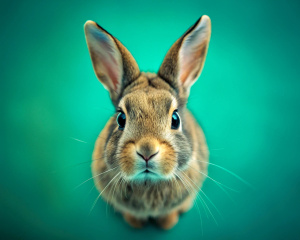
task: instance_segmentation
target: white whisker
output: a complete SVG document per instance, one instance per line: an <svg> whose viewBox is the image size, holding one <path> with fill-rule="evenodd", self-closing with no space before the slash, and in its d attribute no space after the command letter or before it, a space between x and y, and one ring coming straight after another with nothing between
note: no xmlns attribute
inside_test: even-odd
<svg viewBox="0 0 300 240"><path fill-rule="evenodd" d="M204 161L199 161L198 159L198 162L201 162L209 164L213 166L215 166L225 171L235 177L248 186L253 189L255 188L249 183L245 180L236 174L229 170L219 165Z"/></svg>
<svg viewBox="0 0 300 240"><path fill-rule="evenodd" d="M221 216L222 216L219 211L216 207L204 192L201 188L200 186L199 188L191 178L189 178L189 176L182 171L180 170L187 178L191 180L191 181L196 187L199 191L201 191L208 200L214 207ZM204 199L201 198L206 206L210 214L214 220L217 225L218 225L218 224L210 209L204 200Z"/></svg>
<svg viewBox="0 0 300 240"><path fill-rule="evenodd" d="M81 186L85 183L101 175L111 171L117 168L118 167L115 167L106 171L96 175L86 180L74 188L73 190L75 190Z"/></svg>
<svg viewBox="0 0 300 240"><path fill-rule="evenodd" d="M229 187L222 183L218 181L217 181L206 174L194 168L190 165L188 164L190 167L192 169L198 172L208 178L214 182L223 190L226 190L222 187L224 187L235 192L239 192L238 191L230 187Z"/></svg>
<svg viewBox="0 0 300 240"><path fill-rule="evenodd" d="M195 200L199 200L204 210L207 217L208 218L209 218L208 213L206 209L207 207L208 209L208 207L205 202L201 195L197 192L194 188L187 180L183 175L182 177L186 182L187 183L189 184L190 188L192 188L192 190L196 193L195 196L196 194L196 199L193 201L196 203L198 202ZM182 172L179 168L178 170L181 172Z"/></svg>
<svg viewBox="0 0 300 240"><path fill-rule="evenodd" d="M120 172L114 176L106 186L100 193L94 202L89 214L91 213L97 202L101 196L102 194L111 183L120 173L121 175L121 172Z"/></svg>
<svg viewBox="0 0 300 240"><path fill-rule="evenodd" d="M76 138L70 137L69 138L79 142L86 143L87 145L87 142Z"/></svg>

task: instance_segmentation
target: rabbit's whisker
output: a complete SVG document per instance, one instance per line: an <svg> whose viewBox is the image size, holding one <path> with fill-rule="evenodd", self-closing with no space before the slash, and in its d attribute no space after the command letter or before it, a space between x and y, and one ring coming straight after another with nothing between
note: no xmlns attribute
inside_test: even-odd
<svg viewBox="0 0 300 240"><path fill-rule="evenodd" d="M195 204L197 208L198 212L200 216L200 220L201 224L202 236L203 234L203 230L202 215L196 199L193 200L193 201ZM190 193L190 191L189 191L187 186L186 183L185 184L183 180L178 174L174 173L181 181L184 186L185 186L186 190ZM201 203L207 215L206 209L205 209L203 204L200 198L200 203ZM194 191L195 192L196 192L196 198L198 194L197 193L197 192L192 188Z"/></svg>
<svg viewBox="0 0 300 240"><path fill-rule="evenodd" d="M109 172L117 168L119 166L115 167L106 171L96 175L86 180L74 188L74 190L75 190L81 186L85 183L99 176Z"/></svg>
<svg viewBox="0 0 300 240"><path fill-rule="evenodd" d="M88 193L87 197L88 196L89 196L95 187L95 184L94 184Z"/></svg>
<svg viewBox="0 0 300 240"><path fill-rule="evenodd" d="M199 161L198 159L198 162L201 162L206 163L221 169L225 171L233 176L245 184L249 187L253 189L255 188L249 183L245 180L233 172L219 165L204 161Z"/></svg>
<svg viewBox="0 0 300 240"><path fill-rule="evenodd" d="M111 189L113 189L113 192L111 196L111 202L114 198L115 191L117 184L118 186L118 182L122 179L122 175L121 174L117 180L116 180ZM108 204L108 201L107 202Z"/></svg>
<svg viewBox="0 0 300 240"><path fill-rule="evenodd" d="M88 142L72 137L68 137L71 139L82 143L86 143L87 145Z"/></svg>
<svg viewBox="0 0 300 240"><path fill-rule="evenodd" d="M186 189L192 197L193 193L189 192L192 190L195 194L197 198L198 196L197 191L195 191L195 189L188 184L188 183L184 177L185 176L180 175L182 176L179 175L179 173L177 174L175 174L181 181L183 185L184 185ZM199 199L202 205L204 204L202 203L201 199ZM194 202L196 202L196 205L197 203L194 199Z"/></svg>
<svg viewBox="0 0 300 240"><path fill-rule="evenodd" d="M118 177L117 181L115 181L109 191L108 196L110 196L111 198L110 199L112 200L112 194L111 193L117 182L118 182L119 178ZM106 217L108 213L108 201L106 201Z"/></svg>
<svg viewBox="0 0 300 240"><path fill-rule="evenodd" d="M117 181L114 187L113 191L113 195L111 196L114 196L116 188L116 185L117 187L119 182L119 188L121 186L122 180L122 176L121 174ZM112 198L113 200L113 197Z"/></svg>
<svg viewBox="0 0 300 240"><path fill-rule="evenodd" d="M221 214L215 205L210 199L204 192L201 188L202 187L198 187L195 183L187 174L182 171L183 174L195 185L196 189L197 189L201 192L203 193L203 194L212 205L220 215L221 216L222 216Z"/></svg>
<svg viewBox="0 0 300 240"><path fill-rule="evenodd" d="M187 180L182 174L181 176L183 180L184 178L184 180L189 187L190 188L192 189L196 196L196 199L194 199L194 203L198 204L197 203L197 200L199 200L206 214L207 218L209 218L207 210L206 210L208 207L203 198L202 197L192 185ZM179 170L179 171L183 172L180 170Z"/></svg>
<svg viewBox="0 0 300 240"><path fill-rule="evenodd" d="M203 193L204 195L207 199L212 205L221 216L222 216L217 208L204 192L201 188L202 187L198 187L195 183L187 174L180 170L182 174L183 174L192 182L190 182L187 180L191 186L192 187L193 187L191 183L193 183L197 190ZM199 195L203 201L203 202L206 206L210 214L214 220L216 224L217 226L218 224L215 218L210 209L204 200L201 196L200 193Z"/></svg>
<svg viewBox="0 0 300 240"><path fill-rule="evenodd" d="M224 188L224 187L235 192L239 192L238 191L230 187L229 187L218 181L217 181L206 174L196 169L189 164L188 165L189 167L194 170L198 172L211 180L217 184L219 188L220 187L227 195L228 193Z"/></svg>
<svg viewBox="0 0 300 240"><path fill-rule="evenodd" d="M124 189L124 192L126 199L127 197L127 183L125 179L123 177L121 180L121 198L122 198L123 188ZM123 183L125 186L124 188L123 187Z"/></svg>
<svg viewBox="0 0 300 240"><path fill-rule="evenodd" d="M224 192L232 202L235 202L232 198L228 191L224 188L225 186L228 190L229 189L235 192L239 192L238 191L227 186L215 180L206 174L200 171L199 171L191 166L191 165L188 164L190 168L196 171L205 176L211 180L223 191L224 191Z"/></svg>
<svg viewBox="0 0 300 240"><path fill-rule="evenodd" d="M189 189L186 184L183 180L178 174L174 172L174 175L178 177L177 178L181 181L183 185L190 195L192 195Z"/></svg>
<svg viewBox="0 0 300 240"><path fill-rule="evenodd" d="M174 181L177 186L177 195L179 190L180 190L180 195L182 200L182 195L183 197L182 192L180 186L175 176L173 179L172 177L172 183L174 179Z"/></svg>
<svg viewBox="0 0 300 240"><path fill-rule="evenodd" d="M89 215L91 213L97 202L101 196L102 194L113 181L115 178L121 174L121 172L120 172L116 174L110 181L106 186L100 193L94 202L91 209Z"/></svg>

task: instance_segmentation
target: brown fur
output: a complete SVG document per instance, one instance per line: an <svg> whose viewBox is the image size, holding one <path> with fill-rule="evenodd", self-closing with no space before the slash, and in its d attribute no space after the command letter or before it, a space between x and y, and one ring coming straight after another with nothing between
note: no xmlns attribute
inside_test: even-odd
<svg viewBox="0 0 300 240"><path fill-rule="evenodd" d="M158 75L151 73L140 73L134 59L125 47L111 35L98 26L101 33L108 34L114 41L122 56L124 74L120 82L122 86L117 92L110 90L112 100L115 106L122 109L126 116L126 126L124 131L119 129L116 120L118 113L112 116L100 134L96 142L93 154L92 171L96 186L103 197L107 201L123 214L124 218L130 225L138 228L142 227L149 217L154 218L163 229L170 229L177 223L179 214L190 209L197 193L192 190L201 188L207 172L208 151L204 135L202 130L185 106L187 101L189 90L184 88L178 79L179 70L178 59L178 52L186 36L199 24L200 20L177 41L166 56ZM137 154L145 156L155 155L147 164L160 176L160 180L154 181L147 179L140 181L135 181L138 168L145 163ZM171 129L172 113L177 109L180 116L181 126L178 130ZM204 48L196 55L204 63L209 38ZM103 84L103 77L96 73ZM88 25L95 24L89 20ZM89 51L94 48L89 46ZM199 171L205 173L200 175Z"/></svg>
<svg viewBox="0 0 300 240"><path fill-rule="evenodd" d="M170 182L162 183L151 186L142 186L129 183L120 182L110 186L103 192L102 196L118 210L128 215L136 216L135 223L136 219L140 219L143 223L149 216L153 217L157 217L161 216L166 217L170 214L174 215L174 211L178 213L184 211L189 208L192 201L188 201L188 206L184 205L186 200L190 196L188 191L182 182L177 179L177 184L174 180ZM193 186L193 182L197 183L197 187L201 187L204 177L195 170L207 173L207 166L201 161L207 161L208 156L208 152L203 132L189 112L186 110L186 125L189 126L193 145L193 159L195 160L190 163L194 169L189 167L184 172L191 179L185 178ZM112 123L116 122L116 115L109 121L99 136L96 142L93 157L94 160L92 164L93 174L95 176L108 170L109 168L106 163L104 155L105 151L106 140L109 134L109 129ZM166 142L161 141L161 146L164 156L164 161L162 167L164 174L168 174L172 166L175 153L171 150L167 150L172 147ZM109 182L115 175L117 171L112 171L95 178L96 185L100 192L104 189ZM134 144L129 142L121 156L120 165L123 171L129 174L131 173L132 162L126 158L128 149ZM106 151L115 151L116 146L108 144ZM151 118L148 124L152 124L152 129L159 128ZM137 226L130 221L128 217L124 217L132 226ZM141 78L147 76L147 74L142 74ZM113 196L112 196L114 186L116 188ZM142 89L148 90L143 85ZM159 103L164 99L158 99ZM170 228L164 225L163 228ZM172 220L173 223L178 222ZM117 126L114 130L117 131ZM138 226L143 226L139 224Z"/></svg>

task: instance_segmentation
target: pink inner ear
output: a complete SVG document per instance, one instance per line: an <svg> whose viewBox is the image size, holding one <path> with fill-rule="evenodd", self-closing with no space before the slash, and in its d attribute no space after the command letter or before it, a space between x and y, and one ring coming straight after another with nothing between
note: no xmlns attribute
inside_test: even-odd
<svg viewBox="0 0 300 240"><path fill-rule="evenodd" d="M180 81L184 84L190 75L195 74L194 72L198 70L200 61L201 61L201 56L203 51L201 47L197 47L199 48L193 49L182 54L181 55L181 61L180 59L181 64L180 73L179 72L180 77Z"/></svg>
<svg viewBox="0 0 300 240"><path fill-rule="evenodd" d="M92 58L94 69L96 73L98 78L106 88L110 91L118 92L120 83L122 79L123 71L122 57L120 52L113 38L107 33L100 28L93 22L87 22L85 26L86 37L90 53Z"/></svg>
<svg viewBox="0 0 300 240"><path fill-rule="evenodd" d="M105 58L103 58L102 63L107 72L108 75L113 85L114 92L115 91L117 91L118 86L121 75L117 72L119 71L116 67L118 63L117 63L116 59L112 59L108 60Z"/></svg>
<svg viewBox="0 0 300 240"><path fill-rule="evenodd" d="M210 37L211 28L210 20L208 16L204 15L194 28L184 39L181 47L179 51L179 79L188 89L196 81L200 74L205 60L208 45Z"/></svg>

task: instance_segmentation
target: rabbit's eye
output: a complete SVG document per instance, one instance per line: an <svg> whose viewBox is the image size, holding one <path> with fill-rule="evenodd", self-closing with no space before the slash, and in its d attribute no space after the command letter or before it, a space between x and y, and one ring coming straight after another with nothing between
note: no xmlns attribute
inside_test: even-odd
<svg viewBox="0 0 300 240"><path fill-rule="evenodd" d="M180 118L178 113L177 110L175 110L172 115L172 120L171 129L178 129L180 125Z"/></svg>
<svg viewBox="0 0 300 240"><path fill-rule="evenodd" d="M126 116L124 112L120 112L118 116L117 117L117 122L119 126L119 129L122 130L125 128L126 120Z"/></svg>

